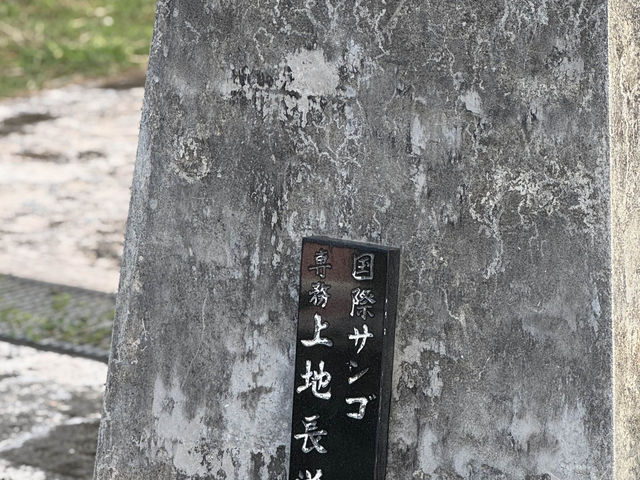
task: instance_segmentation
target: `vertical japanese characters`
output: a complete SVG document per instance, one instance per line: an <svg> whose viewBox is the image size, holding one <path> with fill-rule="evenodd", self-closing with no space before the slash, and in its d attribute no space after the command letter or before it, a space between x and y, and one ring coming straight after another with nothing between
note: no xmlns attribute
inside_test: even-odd
<svg viewBox="0 0 640 480"><path fill-rule="evenodd" d="M365 347L368 339L374 338L366 322L374 318L376 314L374 307L376 303L375 295L372 289L356 287L351 290L351 309L349 315L358 324L353 329L353 334L348 336L349 340L353 340L357 349L351 360L349 366L353 373L348 379L349 386L356 383L369 371L369 366L359 364L357 357ZM353 255L352 277L357 281L372 281L374 277L374 265L375 255L371 253L358 254ZM360 395L345 398L345 402L349 405L357 405L357 411L347 413L348 417L357 420L362 420L365 416L367 405L376 398L375 392L360 392L354 387L354 395Z"/></svg>
<svg viewBox="0 0 640 480"><path fill-rule="evenodd" d="M331 296L329 292L332 285L325 283L327 272L332 269L332 265L328 262L329 258L328 249L319 249L314 256L315 263L307 268L318 277L316 282L312 283L312 287L309 292L309 302L318 309L314 315L314 334L312 339L300 340L304 348L318 348L322 347L329 348L333 347L332 340L322 337L322 331L328 328L328 324L322 320L322 309L325 309ZM330 384L332 377L330 373L324 370L325 362L319 361L317 370L312 369L312 360L305 360L306 372L302 374L303 384L296 388L296 392L300 393L310 388L314 397L325 401L331 399L331 389ZM319 428L317 424L319 416L316 412L309 416L305 416L303 420L304 432L294 435L295 440L302 440L302 452L306 454L314 451L320 454L327 454L327 449L321 445L321 439L328 434L326 430ZM315 469L315 475L308 470L299 473L299 478L305 480L320 480L322 476L322 469Z"/></svg>
<svg viewBox="0 0 640 480"><path fill-rule="evenodd" d="M387 274L390 258L395 262L398 251L384 247L323 239L305 239L303 243L298 326L293 393L293 407L289 480L381 480L384 473L388 411L391 384L389 374L393 349L392 339L387 335L388 279ZM379 435L385 436L382 444Z"/></svg>

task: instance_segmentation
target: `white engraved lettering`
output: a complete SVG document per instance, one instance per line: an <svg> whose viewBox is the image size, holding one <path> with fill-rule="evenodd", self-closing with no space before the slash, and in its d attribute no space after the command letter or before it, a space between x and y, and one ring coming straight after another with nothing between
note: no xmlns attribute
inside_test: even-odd
<svg viewBox="0 0 640 480"><path fill-rule="evenodd" d="M368 338L372 338L373 334L369 332L368 327L365 323L361 334L358 329L354 327L354 334L348 336L348 338L354 340L356 346L358 346L358 342L361 341L360 345L356 353L360 353L360 352L364 347Z"/></svg>
<svg viewBox="0 0 640 480"><path fill-rule="evenodd" d="M352 275L354 279L361 281L366 280L372 280L374 275L373 269L374 263L374 254L370 253L366 253L358 256L354 254Z"/></svg>
<svg viewBox="0 0 640 480"><path fill-rule="evenodd" d="M316 469L316 472L314 476L310 471L306 470L305 469L305 473L299 472L298 478L301 480L321 480L322 476L322 470L320 469Z"/></svg>
<svg viewBox="0 0 640 480"><path fill-rule="evenodd" d="M356 288L351 291L352 299L352 306L350 314L351 317L357 316L362 318L362 320L367 320L368 317L374 317L373 306L376 302L374 295L370 289L364 289Z"/></svg>
<svg viewBox="0 0 640 480"><path fill-rule="evenodd" d="M306 347L311 347L317 345L321 345L329 347L333 347L333 341L329 339L325 338L321 338L321 331L327 328L328 324L322 321L322 317L316 313L314 316L315 325L314 328L314 335L313 339L309 340L301 340L301 343Z"/></svg>
<svg viewBox="0 0 640 480"><path fill-rule="evenodd" d="M349 412L347 416L354 419L359 420L363 419L365 414L365 410L369 400L373 400L376 396L370 396L368 400L366 397L350 398L346 398L346 403L351 405L352 404L359 403L359 409L357 413Z"/></svg>
<svg viewBox="0 0 640 480"><path fill-rule="evenodd" d="M314 256L315 262L315 266L310 266L307 268L311 271L315 271L317 276L323 279L326 277L326 271L332 268L332 265L328 263L328 250L321 249L316 252Z"/></svg>
<svg viewBox="0 0 640 480"><path fill-rule="evenodd" d="M348 383L351 384L355 383L357 381L361 378L368 372L369 368L367 368L363 370L354 375L349 377L348 379Z"/></svg>
<svg viewBox="0 0 640 480"><path fill-rule="evenodd" d="M320 306L321 308L325 308L329 299L330 295L328 291L332 286L325 283L321 281L312 284L312 288L309 292L310 298L310 303L316 306Z"/></svg>
<svg viewBox="0 0 640 480"><path fill-rule="evenodd" d="M305 384L298 387L296 391L300 393L306 390L310 387L314 396L321 399L326 400L331 399L331 388L324 392L320 391L328 387L331 380L331 376L329 372L324 371L324 361L319 361L319 371L311 371L311 361L307 360L306 363L306 372L300 376L305 380Z"/></svg>
<svg viewBox="0 0 640 480"><path fill-rule="evenodd" d="M321 446L319 442L322 436L326 436L327 432L324 430L318 430L317 421L320 415L316 415L304 418L303 423L305 429L304 433L293 435L296 440L303 439L302 450L304 454L309 453L314 450L315 450L319 453L323 454L327 452L325 448ZM310 441L311 446L307 445Z"/></svg>

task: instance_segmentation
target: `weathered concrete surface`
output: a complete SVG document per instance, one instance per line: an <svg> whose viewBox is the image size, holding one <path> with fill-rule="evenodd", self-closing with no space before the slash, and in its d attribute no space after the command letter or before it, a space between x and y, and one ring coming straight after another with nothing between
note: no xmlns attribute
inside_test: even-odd
<svg viewBox="0 0 640 480"><path fill-rule="evenodd" d="M96 479L285 479L287 466L300 240L305 235L322 235L394 245L403 248L387 479L543 480L610 479L613 475L607 70L607 13L605 0L519 2L499 1L213 1L161 1L152 48L96 472Z"/></svg>
<svg viewBox="0 0 640 480"><path fill-rule="evenodd" d="M612 0L610 4L610 37L609 62L611 87L610 92L612 222L612 285L613 299L615 403L615 437L616 479L640 479L640 149L640 3L636 1Z"/></svg>

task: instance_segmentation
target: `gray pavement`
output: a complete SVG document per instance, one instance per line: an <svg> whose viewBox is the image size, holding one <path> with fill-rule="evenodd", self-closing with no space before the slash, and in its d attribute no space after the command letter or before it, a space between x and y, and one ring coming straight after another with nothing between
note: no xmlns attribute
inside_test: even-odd
<svg viewBox="0 0 640 480"><path fill-rule="evenodd" d="M63 88L43 91L26 98L18 98L0 102L0 236L0 272L8 274L114 293L117 288L121 251L137 142L143 88L122 89L92 88L81 85L70 85Z"/></svg>
<svg viewBox="0 0 640 480"><path fill-rule="evenodd" d="M104 354L108 348L115 292L117 285L123 236L136 148L143 91L142 87L121 89L70 85L29 96L0 102L0 285L0 335L16 336L39 342L51 341L90 345ZM16 346L0 342L0 480L66 480L91 478L106 367L104 363ZM106 293L63 287L69 285Z"/></svg>
<svg viewBox="0 0 640 480"><path fill-rule="evenodd" d="M60 480L91 479L101 405L107 367L104 363L0 342L0 480Z"/></svg>

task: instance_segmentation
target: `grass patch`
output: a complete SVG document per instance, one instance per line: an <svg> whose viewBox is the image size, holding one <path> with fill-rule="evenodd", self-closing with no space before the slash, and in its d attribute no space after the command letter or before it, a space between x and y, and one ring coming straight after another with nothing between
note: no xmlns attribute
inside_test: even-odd
<svg viewBox="0 0 640 480"><path fill-rule="evenodd" d="M35 342L45 339L57 340L80 345L90 345L106 351L109 349L114 310L106 312L95 319L84 317L73 317L66 315L66 305L51 316L36 315L14 307L0 309L0 332L11 335L21 335ZM59 301L59 298L52 301Z"/></svg>
<svg viewBox="0 0 640 480"><path fill-rule="evenodd" d="M52 296L52 307L55 312L61 312L65 310L69 303L71 299L71 295L68 293L57 293Z"/></svg>
<svg viewBox="0 0 640 480"><path fill-rule="evenodd" d="M60 83L74 80L141 73L146 68L155 12L156 0L1 0L0 6L0 98L39 89L55 80Z"/></svg>

